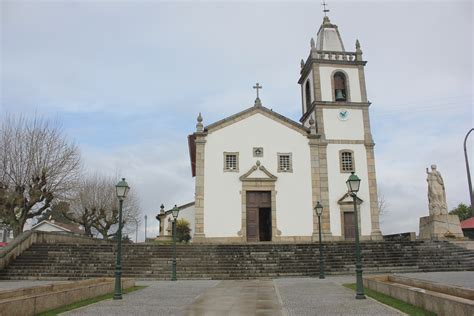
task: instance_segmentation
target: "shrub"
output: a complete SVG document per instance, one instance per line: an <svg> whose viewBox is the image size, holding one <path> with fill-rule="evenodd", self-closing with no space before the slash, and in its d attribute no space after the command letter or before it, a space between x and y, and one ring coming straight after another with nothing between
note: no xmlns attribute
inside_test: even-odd
<svg viewBox="0 0 474 316"><path fill-rule="evenodd" d="M185 219L179 219L177 220L176 233L177 241L180 242L189 242L190 239L191 241L191 234L190 236L191 231L189 222Z"/></svg>

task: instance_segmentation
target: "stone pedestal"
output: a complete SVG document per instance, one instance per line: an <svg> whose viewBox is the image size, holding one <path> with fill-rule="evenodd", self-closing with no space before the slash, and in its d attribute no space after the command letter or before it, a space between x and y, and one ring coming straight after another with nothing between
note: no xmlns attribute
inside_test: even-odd
<svg viewBox="0 0 474 316"><path fill-rule="evenodd" d="M464 238L459 219L457 215L430 215L432 216L420 217L420 226L419 235L420 239L449 239Z"/></svg>

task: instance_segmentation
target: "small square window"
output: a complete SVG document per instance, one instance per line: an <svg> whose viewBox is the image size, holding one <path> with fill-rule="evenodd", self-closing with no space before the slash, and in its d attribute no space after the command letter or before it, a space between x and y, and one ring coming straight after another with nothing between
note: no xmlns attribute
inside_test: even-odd
<svg viewBox="0 0 474 316"><path fill-rule="evenodd" d="M350 151L341 151L340 154L340 160L341 172L350 172L354 171L353 153Z"/></svg>
<svg viewBox="0 0 474 316"><path fill-rule="evenodd" d="M253 157L263 157L263 148L261 147L254 147L253 150Z"/></svg>
<svg viewBox="0 0 474 316"><path fill-rule="evenodd" d="M278 156L278 172L292 172L292 157L291 153L287 153L283 154L284 153L279 153Z"/></svg>
<svg viewBox="0 0 474 316"><path fill-rule="evenodd" d="M224 153L224 171L231 172L238 172L238 153Z"/></svg>

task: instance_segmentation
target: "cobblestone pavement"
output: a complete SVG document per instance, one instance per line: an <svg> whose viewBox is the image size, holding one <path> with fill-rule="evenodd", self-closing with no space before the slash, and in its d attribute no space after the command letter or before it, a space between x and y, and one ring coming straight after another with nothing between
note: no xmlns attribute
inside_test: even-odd
<svg viewBox="0 0 474 316"><path fill-rule="evenodd" d="M207 291L185 309L185 315L258 315L281 316L284 314L272 280L239 280L237 281L222 281L215 287Z"/></svg>
<svg viewBox="0 0 474 316"><path fill-rule="evenodd" d="M396 310L381 304L369 298L362 300L355 300L355 292L340 285L347 280L347 283L355 283L355 278L351 277L332 277L330 276L325 279L309 278L278 279L274 280L283 304L284 311L288 315L296 315L300 316L309 315L385 315L404 315Z"/></svg>
<svg viewBox="0 0 474 316"><path fill-rule="evenodd" d="M137 282L137 285L148 285L147 288L124 295L122 300L107 300L66 313L61 315L92 315L97 316L114 315L112 316L125 315L129 316L136 315L145 315L149 316L162 315L184 315L183 309L190 304L201 294L207 290L217 285L220 281L200 281L161 281Z"/></svg>
<svg viewBox="0 0 474 316"><path fill-rule="evenodd" d="M455 271L451 272L436 272L414 273L409 273L399 274L399 275L430 281L458 286L474 289L474 271Z"/></svg>
<svg viewBox="0 0 474 316"><path fill-rule="evenodd" d="M196 315L324 315L401 315L396 311L371 299L361 300L355 300L355 294L352 290L342 287L341 283L354 283L354 278L345 276L330 276L324 280L313 278L297 278L266 280L192 281L162 281L136 282L140 285L148 285L147 288L125 295L122 301L107 300L66 313L68 315Z"/></svg>

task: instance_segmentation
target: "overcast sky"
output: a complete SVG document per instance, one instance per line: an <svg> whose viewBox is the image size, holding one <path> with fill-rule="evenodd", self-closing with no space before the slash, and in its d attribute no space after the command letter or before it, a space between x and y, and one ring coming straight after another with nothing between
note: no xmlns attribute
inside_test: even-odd
<svg viewBox="0 0 474 316"><path fill-rule="evenodd" d="M148 215L148 236L156 235L158 223L154 218L162 202L168 207L193 201L194 195L186 136L195 130L196 116L201 111L206 125L253 105L256 93L251 87L257 82L262 83L261 99L265 106L298 121L301 115L300 89L297 83L301 59L308 57L311 37L315 37L323 17L320 1L185 2L137 1L104 1L1 1L1 116L7 113L32 115L37 114L61 121L68 138L80 145L86 171L123 175L141 199L142 212ZM428 215L427 189L425 169L435 162L444 177L449 208L469 200L462 144L464 136L473 125L473 6L471 1L329 1L330 20L338 25L346 50L354 51L355 41L359 38L366 63L366 78L373 135L376 143L376 164L379 193L385 197L387 207L381 223L383 234L418 230L419 217ZM143 240L143 226L139 236Z"/></svg>

